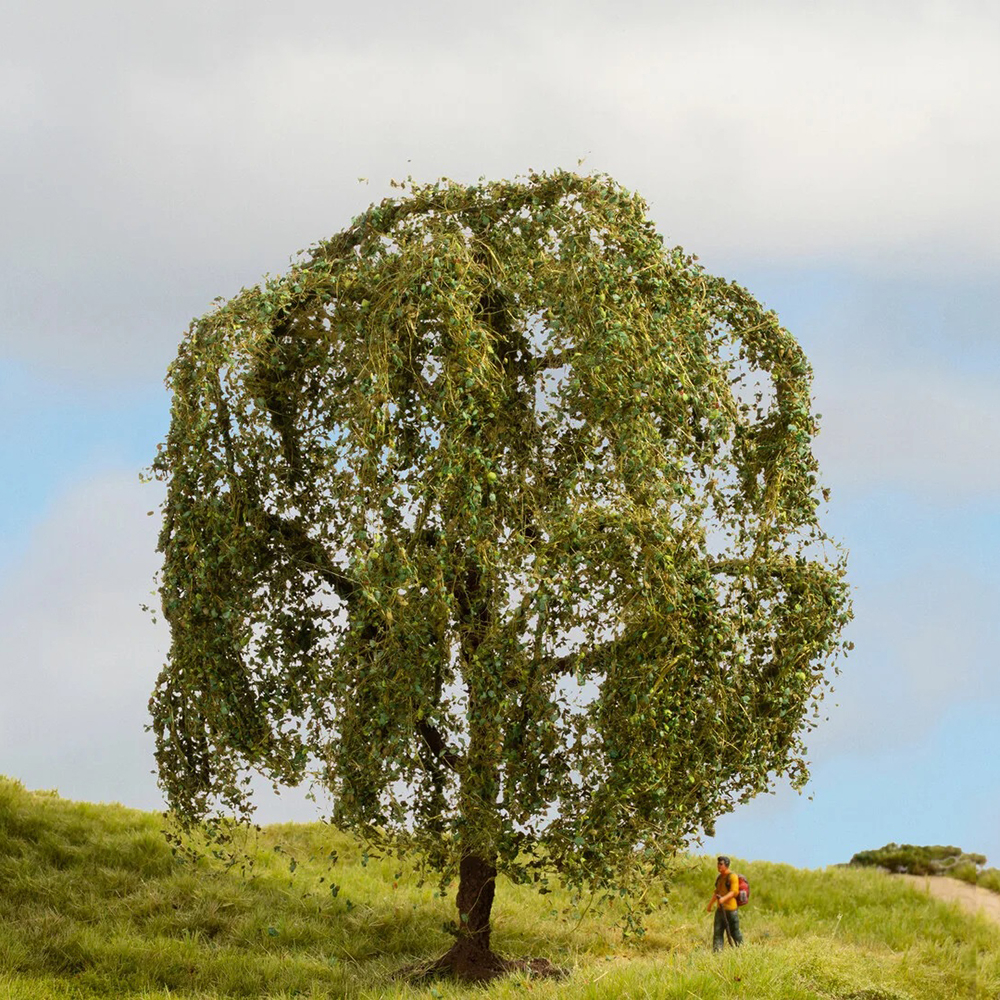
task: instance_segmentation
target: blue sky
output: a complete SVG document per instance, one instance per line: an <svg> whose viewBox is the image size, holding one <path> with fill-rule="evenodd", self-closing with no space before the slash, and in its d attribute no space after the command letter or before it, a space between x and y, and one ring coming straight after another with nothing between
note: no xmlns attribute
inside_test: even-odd
<svg viewBox="0 0 1000 1000"><path fill-rule="evenodd" d="M158 806L145 706L168 640L140 609L154 587L157 486L138 482L169 420L163 375L188 320L342 227L399 176L476 178L563 166L606 171L646 196L659 230L774 308L811 357L823 430L816 446L832 496L826 523L850 551L855 640L825 721L810 739L814 779L803 796L782 788L721 820L712 851L819 867L887 842L954 843L1000 864L1000 777L991 764L996 739L1000 580L1000 429L996 416L1000 345L995 299L1000 267L1000 59L1000 17L983 3L517 4L504 9L441 3L380 13L302 0L277 17L266 3L168 4L16 5L0 73L0 469L0 681L0 772L75 798ZM262 818L308 817L310 807L297 794L263 801Z"/></svg>

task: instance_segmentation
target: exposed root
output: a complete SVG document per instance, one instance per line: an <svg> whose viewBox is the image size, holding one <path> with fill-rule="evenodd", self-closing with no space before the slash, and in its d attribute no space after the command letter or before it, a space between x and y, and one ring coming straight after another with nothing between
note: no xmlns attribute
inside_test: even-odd
<svg viewBox="0 0 1000 1000"><path fill-rule="evenodd" d="M460 939L441 957L431 962L408 966L399 971L398 977L416 980L430 978L449 977L459 981L471 983L486 983L509 974L526 973L531 977L559 979L567 977L568 972L552 964L549 960L541 958L511 960L503 958L492 951L478 947L472 941Z"/></svg>

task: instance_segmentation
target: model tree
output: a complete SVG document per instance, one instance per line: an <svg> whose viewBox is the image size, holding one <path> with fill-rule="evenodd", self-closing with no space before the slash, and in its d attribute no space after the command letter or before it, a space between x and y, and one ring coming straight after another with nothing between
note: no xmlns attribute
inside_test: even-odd
<svg viewBox="0 0 1000 1000"><path fill-rule="evenodd" d="M680 249L666 249L640 199L605 177L558 172L498 183L407 185L292 266L286 276L251 287L193 324L169 373L173 421L154 468L165 482L161 591L173 645L151 701L160 778L173 810L191 820L221 809L248 815L250 771L292 785L317 769L336 803L334 820L389 848L419 851L436 869L459 876L457 942L439 965L482 978L506 967L490 948L490 914L497 874L543 883L551 872L573 887L625 896L665 868L691 837L786 773L805 781L802 735L811 727L849 610L842 558L820 528L809 366L795 339L746 290L706 272Z"/></svg>

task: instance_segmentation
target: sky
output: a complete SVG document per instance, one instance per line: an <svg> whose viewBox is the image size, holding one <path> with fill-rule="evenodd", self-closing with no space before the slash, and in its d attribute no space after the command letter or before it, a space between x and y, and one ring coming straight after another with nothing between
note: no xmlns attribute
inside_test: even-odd
<svg viewBox="0 0 1000 1000"><path fill-rule="evenodd" d="M362 4L312 0L148 3L7 0L0 54L0 718L0 773L71 798L159 809L146 705L170 638L141 608L153 598L160 486L139 481L169 423L164 373L191 318L287 265L296 252L341 230L397 178L476 180L558 168L606 172L645 197L659 232L773 307L813 362L815 407L824 416L816 448L831 499L823 523L850 551L854 645L809 745L813 779L802 795L782 786L723 819L703 850L819 868L888 842L955 845L1000 863L1000 772L996 767L1000 582L1000 332L995 304L1000 252L1000 8L989 2L561 2ZM315 807L299 793L260 796L262 820L315 818Z"/></svg>

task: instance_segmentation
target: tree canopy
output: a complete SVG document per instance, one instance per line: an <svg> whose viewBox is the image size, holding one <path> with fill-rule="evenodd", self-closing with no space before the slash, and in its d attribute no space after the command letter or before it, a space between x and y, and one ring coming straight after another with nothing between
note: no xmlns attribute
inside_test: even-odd
<svg viewBox="0 0 1000 1000"><path fill-rule="evenodd" d="M778 774L806 780L803 737L813 723L850 612L842 555L821 529L809 364L795 339L743 287L706 273L694 258L664 245L639 198L606 177L557 172L496 183L407 185L297 260L287 274L248 288L193 323L169 371L173 419L153 469L168 485L162 533L161 595L173 643L151 701L160 778L172 807L185 817L250 808L246 775L254 769L289 784L318 769L335 802L335 820L381 843L420 850L446 873L475 857L519 880L559 877L596 891L628 891L721 814L771 786Z"/></svg>

